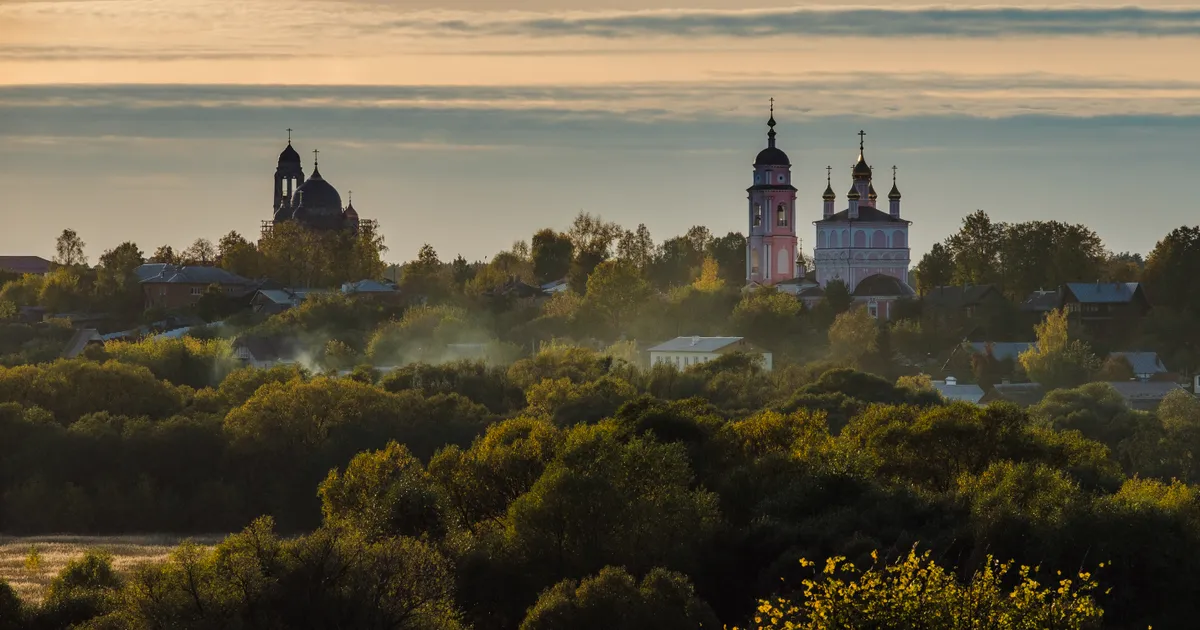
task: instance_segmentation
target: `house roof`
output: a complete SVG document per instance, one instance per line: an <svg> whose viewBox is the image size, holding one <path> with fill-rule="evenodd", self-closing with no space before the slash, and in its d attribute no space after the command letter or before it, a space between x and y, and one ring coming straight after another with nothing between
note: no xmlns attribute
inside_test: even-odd
<svg viewBox="0 0 1200 630"><path fill-rule="evenodd" d="M907 224L911 222L893 216L876 208L864 205L860 205L858 211L858 217L854 219L850 218L848 209L839 212L815 222L816 224L829 223L836 223L853 221L860 223L892 223Z"/></svg>
<svg viewBox="0 0 1200 630"><path fill-rule="evenodd" d="M1001 361L1009 359L1016 360L1020 354L1032 347L1036 346L1036 342L973 342L968 344L974 353L986 355L989 344L992 351L992 355L996 360Z"/></svg>
<svg viewBox="0 0 1200 630"><path fill-rule="evenodd" d="M45 274L50 272L52 262L38 256L0 256L0 270L16 273L25 274Z"/></svg>
<svg viewBox="0 0 1200 630"><path fill-rule="evenodd" d="M984 395L983 389L978 384L947 384L943 382L934 382L933 386L945 399L953 401L962 401L976 403L980 401Z"/></svg>
<svg viewBox="0 0 1200 630"><path fill-rule="evenodd" d="M1098 304L1127 303L1132 301L1139 288L1139 283L1067 283L1066 287L1070 292L1080 303L1091 304Z"/></svg>
<svg viewBox="0 0 1200 630"><path fill-rule="evenodd" d="M393 293L398 292L398 288L392 284L373 280L366 279L351 283L344 283L341 288L342 292L347 294L358 293Z"/></svg>
<svg viewBox="0 0 1200 630"><path fill-rule="evenodd" d="M923 298L926 304L947 308L960 308L966 306L978 304L990 293L998 293L996 287L990 284L983 285L944 286L932 288Z"/></svg>
<svg viewBox="0 0 1200 630"><path fill-rule="evenodd" d="M1169 372L1158 356L1156 352L1111 352L1110 357L1124 357L1130 364L1133 369L1134 374L1140 375L1145 374L1159 374Z"/></svg>
<svg viewBox="0 0 1200 630"><path fill-rule="evenodd" d="M103 344L103 340L96 329L85 328L77 330L68 342L61 353L61 357L69 359L79 356L89 344L96 343Z"/></svg>
<svg viewBox="0 0 1200 630"><path fill-rule="evenodd" d="M1048 312L1059 307L1061 299L1060 294L1058 290L1038 290L1030 294L1022 303L1020 307L1023 311L1042 312Z"/></svg>
<svg viewBox="0 0 1200 630"><path fill-rule="evenodd" d="M252 285L252 281L217 267L203 266L178 266L159 263L151 263L137 268L135 272L141 283L152 284L172 283L177 284L191 284Z"/></svg>
<svg viewBox="0 0 1200 630"><path fill-rule="evenodd" d="M695 352L706 353L715 352L735 344L744 343L744 337L678 337L671 340L650 348L649 352Z"/></svg>
<svg viewBox="0 0 1200 630"><path fill-rule="evenodd" d="M1175 390L1187 391L1177 383L1169 382L1158 382L1122 381L1109 383L1131 408L1142 410L1152 410L1171 392Z"/></svg>

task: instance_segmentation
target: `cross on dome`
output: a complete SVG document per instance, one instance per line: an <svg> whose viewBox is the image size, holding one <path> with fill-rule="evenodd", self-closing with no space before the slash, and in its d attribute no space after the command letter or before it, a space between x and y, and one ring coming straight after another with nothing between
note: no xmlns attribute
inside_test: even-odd
<svg viewBox="0 0 1200 630"><path fill-rule="evenodd" d="M288 128L287 130L288 134L288 144L290 145L292 141L292 133L293 129L292 128Z"/></svg>

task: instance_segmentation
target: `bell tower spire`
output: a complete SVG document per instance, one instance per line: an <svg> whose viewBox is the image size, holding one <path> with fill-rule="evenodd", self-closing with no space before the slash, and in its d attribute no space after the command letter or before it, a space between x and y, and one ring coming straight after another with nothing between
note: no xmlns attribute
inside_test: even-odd
<svg viewBox="0 0 1200 630"><path fill-rule="evenodd" d="M776 120L774 116L774 98L770 102L766 148L759 152L753 166L753 185L747 190L749 199L748 210L749 226L747 241L747 284L773 285L797 277L798 241L796 235L796 220L795 211L796 189L791 183L791 160L777 144Z"/></svg>

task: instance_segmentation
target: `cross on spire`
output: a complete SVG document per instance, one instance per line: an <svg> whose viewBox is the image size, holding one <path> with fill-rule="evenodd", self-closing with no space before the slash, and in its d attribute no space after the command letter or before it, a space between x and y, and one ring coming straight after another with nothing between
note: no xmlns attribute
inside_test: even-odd
<svg viewBox="0 0 1200 630"><path fill-rule="evenodd" d="M897 166L894 165L892 168L893 174L893 182L895 185L896 181L896 178Z"/></svg>
<svg viewBox="0 0 1200 630"><path fill-rule="evenodd" d="M292 139L291 137L293 129L288 127L287 131L288 135L288 143L290 146Z"/></svg>
<svg viewBox="0 0 1200 630"><path fill-rule="evenodd" d="M831 178L832 166L828 166L826 167L827 173L827 184L831 185Z"/></svg>
<svg viewBox="0 0 1200 630"><path fill-rule="evenodd" d="M860 155L864 151L865 141L865 137L866 133L865 130L861 130L858 134L860 137Z"/></svg>
<svg viewBox="0 0 1200 630"><path fill-rule="evenodd" d="M348 190L348 200L351 205L352 205L352 190Z"/></svg>
<svg viewBox="0 0 1200 630"><path fill-rule="evenodd" d="M319 150L315 149L313 150L314 156L314 168L316 168L318 164L318 162Z"/></svg>
<svg viewBox="0 0 1200 630"><path fill-rule="evenodd" d="M773 113L774 97L770 98L770 112L772 117L773 117Z"/></svg>

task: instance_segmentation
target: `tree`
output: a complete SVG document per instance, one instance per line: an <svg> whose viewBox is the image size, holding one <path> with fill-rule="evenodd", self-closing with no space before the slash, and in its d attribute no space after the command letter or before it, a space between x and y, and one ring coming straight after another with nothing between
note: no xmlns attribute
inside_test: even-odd
<svg viewBox="0 0 1200 630"><path fill-rule="evenodd" d="M854 303L854 299L850 293L846 284L839 280L831 280L825 287L825 293L822 303L829 312L834 315L838 315L847 312L851 308Z"/></svg>
<svg viewBox="0 0 1200 630"><path fill-rule="evenodd" d="M1043 322L1035 326L1037 344L1019 355L1019 361L1030 379L1041 384L1049 390L1066 387L1074 387L1088 382L1099 367L1099 362L1086 344L1079 340L1069 340L1067 315L1064 310L1056 309L1048 314Z"/></svg>
<svg viewBox="0 0 1200 630"><path fill-rule="evenodd" d="M878 322L863 308L857 308L838 315L829 329L830 353L836 359L843 359L853 361L859 361L878 349L879 329Z"/></svg>
<svg viewBox="0 0 1200 630"><path fill-rule="evenodd" d="M722 278L727 286L744 286L746 282L746 260L747 250L746 239L741 233L731 232L725 236L712 239L707 250L708 255L716 261Z"/></svg>
<svg viewBox="0 0 1200 630"><path fill-rule="evenodd" d="M656 568L645 577L640 585L623 568L605 567L596 575L582 581L564 580L543 593L521 623L520 630L694 630L719 630L723 627L708 605L696 597L691 584L685 575Z"/></svg>
<svg viewBox="0 0 1200 630"><path fill-rule="evenodd" d="M87 259L84 250L85 244L73 229L64 229L56 241L56 253L53 261L60 265L68 267L87 264Z"/></svg>
<svg viewBox="0 0 1200 630"><path fill-rule="evenodd" d="M1136 377L1132 366L1126 357L1117 355L1110 355L1102 364L1096 376L1096 380L1107 382L1133 381Z"/></svg>
<svg viewBox="0 0 1200 630"><path fill-rule="evenodd" d="M1022 300L1035 290L1059 286L1068 282L1097 280L1101 276L1107 253L1099 236L1087 227L1054 221L1033 221L1009 225L1002 224L1003 241L1000 253L1000 264L1004 292L1015 300Z"/></svg>
<svg viewBox="0 0 1200 630"><path fill-rule="evenodd" d="M955 268L954 256L946 245L936 242L921 260L914 270L918 286L918 291L923 297L936 287L949 285L953 279Z"/></svg>
<svg viewBox="0 0 1200 630"><path fill-rule="evenodd" d="M380 451L359 453L347 466L345 472L331 471L318 490L326 524L336 527L350 527L372 541L401 536L419 537L427 533L437 534L442 527L437 495L421 464L406 448L393 441Z"/></svg>
<svg viewBox="0 0 1200 630"><path fill-rule="evenodd" d="M135 243L127 241L110 250L105 251L101 256L99 262L102 268L111 272L118 277L123 277L133 273L136 268L144 263L143 254Z"/></svg>
<svg viewBox="0 0 1200 630"><path fill-rule="evenodd" d="M246 278L254 278L262 276L260 255L257 248L235 231L231 231L220 239L218 244L216 258L221 268Z"/></svg>
<svg viewBox="0 0 1200 630"><path fill-rule="evenodd" d="M616 223L603 221L599 216L595 216L581 211L574 220L567 234L573 244L576 254L587 253L597 256L602 260L607 260L612 246L622 233L622 229Z"/></svg>
<svg viewBox="0 0 1200 630"><path fill-rule="evenodd" d="M993 223L985 212L978 210L963 219L961 229L946 241L947 248L954 257L954 268L953 283L958 284L986 284L995 283L998 279L1001 259L1000 254L1004 239L1005 228L1004 224Z"/></svg>
<svg viewBox="0 0 1200 630"><path fill-rule="evenodd" d="M534 274L539 282L543 284L563 279L569 272L574 253L574 244L568 235L559 233L546 227L533 235L531 254L533 262Z"/></svg>
<svg viewBox="0 0 1200 630"><path fill-rule="evenodd" d="M630 264L640 271L645 273L653 259L654 251L654 243L647 227L643 224L639 224L635 231L624 231L618 241L617 246L617 259Z"/></svg>
<svg viewBox="0 0 1200 630"><path fill-rule="evenodd" d="M724 280L721 279L718 264L712 257L706 257L703 264L700 276L693 284L692 287L698 291L710 293L718 291L724 288Z"/></svg>
<svg viewBox="0 0 1200 630"><path fill-rule="evenodd" d="M1155 306L1193 314L1200 313L1200 226L1183 226L1172 231L1155 245L1147 258L1142 278L1149 298Z"/></svg>
<svg viewBox="0 0 1200 630"><path fill-rule="evenodd" d="M982 628L997 630L1018 630L1049 628L1060 630L1082 630L1097 627L1103 612L1092 597L1098 586L1087 571L1043 586L1031 568L1022 566L1013 574L1013 565L989 557L965 584L958 581L953 573L934 563L931 552L917 554L915 549L895 564L882 565L876 552L871 553L876 565L862 573L842 556L829 559L819 573L802 581L803 597L796 599L784 597L760 602L755 627L761 630L800 628L808 630L840 630L846 628L922 628L930 630L963 630ZM802 560L802 566L813 567L813 563Z"/></svg>
<svg viewBox="0 0 1200 630"><path fill-rule="evenodd" d="M772 287L757 289L744 295L731 314L730 323L735 332L773 352L781 352L781 346L791 340L798 340L801 335L803 327L803 304L793 296L779 291Z"/></svg>
<svg viewBox="0 0 1200 630"><path fill-rule="evenodd" d="M198 238L193 244L181 253L181 257L185 265L196 265L207 266L213 264L216 260L217 252L212 243L208 239L202 238Z"/></svg>
<svg viewBox="0 0 1200 630"><path fill-rule="evenodd" d="M97 275L94 290L97 295L107 306L115 311L129 313L139 311L142 305L142 294L135 271L144 262L141 250L133 242L126 242L106 252L100 257L100 267L97 271Z"/></svg>
<svg viewBox="0 0 1200 630"><path fill-rule="evenodd" d="M174 264L179 264L179 258L170 245L164 245L157 248L147 262L153 263Z"/></svg>
<svg viewBox="0 0 1200 630"><path fill-rule="evenodd" d="M430 299L438 299L446 293L445 289L447 284L442 264L435 249L428 244L424 244L420 249L416 260L405 264L400 286L406 293Z"/></svg>
<svg viewBox="0 0 1200 630"><path fill-rule="evenodd" d="M620 336L625 332L622 327L646 301L650 294L649 286L639 272L628 264L612 261L600 264L589 277L587 282L586 301L606 318L616 335Z"/></svg>

